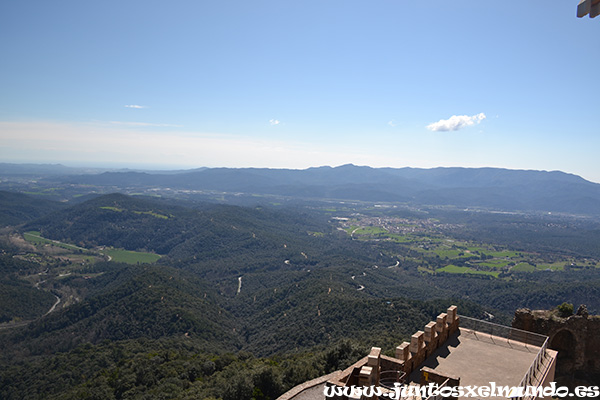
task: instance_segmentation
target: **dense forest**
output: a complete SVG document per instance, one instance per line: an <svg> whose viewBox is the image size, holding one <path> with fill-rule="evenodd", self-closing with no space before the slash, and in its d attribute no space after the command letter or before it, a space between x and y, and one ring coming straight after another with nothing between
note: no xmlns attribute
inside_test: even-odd
<svg viewBox="0 0 600 400"><path fill-rule="evenodd" d="M0 233L0 339L0 398L156 398L273 399L296 384L353 363L375 344L391 355L395 347L449 306L456 303L461 314L508 324L517 307L551 308L563 303L586 304L592 313L600 310L600 269L597 265L599 226L591 219L564 216L472 213L441 209L379 208L363 204L291 203L284 206L236 206L195 201L114 194L93 197L64 204L22 195L0 195L0 215L5 215L5 226ZM136 254L156 253L161 258L154 264L117 262L106 255L108 247ZM530 272L518 271L510 258L525 260ZM449 264L474 273L450 273ZM551 265L555 269L535 269L534 263ZM412 233L391 233L395 228Z"/></svg>

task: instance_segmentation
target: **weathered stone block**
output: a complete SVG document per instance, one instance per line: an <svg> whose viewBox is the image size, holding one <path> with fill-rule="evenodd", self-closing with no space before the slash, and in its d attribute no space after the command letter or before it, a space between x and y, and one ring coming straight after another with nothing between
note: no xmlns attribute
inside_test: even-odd
<svg viewBox="0 0 600 400"><path fill-rule="evenodd" d="M432 321L425 326L424 331L424 338L425 342L429 343L435 341L436 335L436 331L435 329L436 323Z"/></svg>
<svg viewBox="0 0 600 400"><path fill-rule="evenodd" d="M370 386L373 382L373 368L368 366L363 366L360 371L359 376L359 385L362 386Z"/></svg>
<svg viewBox="0 0 600 400"><path fill-rule="evenodd" d="M396 358L401 360L403 361L407 361L410 357L410 353L409 349L410 343L406 342L403 342L402 344L396 347L395 354Z"/></svg>
<svg viewBox="0 0 600 400"><path fill-rule="evenodd" d="M446 321L450 324L451 324L456 320L457 316L457 306L453 306L455 305L451 306L447 309L448 321Z"/></svg>
<svg viewBox="0 0 600 400"><path fill-rule="evenodd" d="M444 332L447 328L447 314L445 313L441 313L443 314L438 315L436 321L436 331L439 333Z"/></svg>
<svg viewBox="0 0 600 400"><path fill-rule="evenodd" d="M379 364L381 352L381 348L376 347L372 347L370 354L368 356L368 360L367 365L371 367L379 367Z"/></svg>
<svg viewBox="0 0 600 400"><path fill-rule="evenodd" d="M411 336L411 338L410 349L411 353L419 353L419 352L424 346L424 332L422 331L417 331L416 333Z"/></svg>

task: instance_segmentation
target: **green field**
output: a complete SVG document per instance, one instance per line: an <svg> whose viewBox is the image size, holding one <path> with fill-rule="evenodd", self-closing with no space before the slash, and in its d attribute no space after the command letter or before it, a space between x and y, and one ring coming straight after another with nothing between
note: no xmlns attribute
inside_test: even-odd
<svg viewBox="0 0 600 400"><path fill-rule="evenodd" d="M157 261L161 256L156 254L150 253L131 251L126 250L122 249L113 249L111 248L101 251L105 254L111 257L111 260L117 262L121 262L129 264L148 263L153 263Z"/></svg>
<svg viewBox="0 0 600 400"><path fill-rule="evenodd" d="M40 232L36 231L30 231L23 234L24 239L29 242L35 244L48 244L66 249L72 251L88 251L87 249L73 245L47 239L40 236Z"/></svg>
<svg viewBox="0 0 600 400"><path fill-rule="evenodd" d="M323 232L310 232L309 230L308 234L316 237L324 237L325 235L325 233Z"/></svg>
<svg viewBox="0 0 600 400"><path fill-rule="evenodd" d="M510 260L498 259L491 259L493 260L489 260L477 263L477 265L482 266L484 266L493 269L501 269L507 266L507 265L512 262Z"/></svg>
<svg viewBox="0 0 600 400"><path fill-rule="evenodd" d="M517 252L504 250L506 251L484 251L485 255L490 255L495 258L512 258L519 257L521 256Z"/></svg>
<svg viewBox="0 0 600 400"><path fill-rule="evenodd" d="M38 231L29 231L24 233L24 236L26 240L36 242L42 240L48 240L40 237L41 233Z"/></svg>
<svg viewBox="0 0 600 400"><path fill-rule="evenodd" d="M536 264L535 266L525 262L521 262L512 268L511 271L518 272L527 272L542 271L547 270L560 271L564 270L565 262L544 263Z"/></svg>
<svg viewBox="0 0 600 400"><path fill-rule="evenodd" d="M477 243L454 239L434 231L401 232L393 233L376 223L368 222L363 224L360 219L346 219L351 225L345 225L343 229L355 239L367 241L387 239L389 241L408 248L412 251L420 253L424 258L431 258L430 263L436 266L450 264L436 271L452 273L463 273L493 276L497 277L503 272L531 272L548 270L559 271L564 270L566 266L575 261L564 259L558 262L556 258L550 260L540 257L537 253L515 251L482 243ZM410 226L421 230L420 224L398 223L398 227ZM600 268L600 264L593 261L586 263L586 267L594 266ZM451 264L455 263L462 266Z"/></svg>
<svg viewBox="0 0 600 400"><path fill-rule="evenodd" d="M397 243L409 243L415 241L413 238L407 235L393 234L387 234L386 237Z"/></svg>
<svg viewBox="0 0 600 400"><path fill-rule="evenodd" d="M139 215L143 214L152 216L156 218L163 219L168 219L169 217L169 216L161 214L156 213L152 211L134 211L134 213Z"/></svg>
<svg viewBox="0 0 600 400"><path fill-rule="evenodd" d="M511 270L511 271L520 272L533 272L537 269L532 265L530 264L525 262L521 262L513 267Z"/></svg>
<svg viewBox="0 0 600 400"><path fill-rule="evenodd" d="M434 253L442 258L464 258L477 257L477 255L469 252L465 249L441 248L441 247L433 251Z"/></svg>
<svg viewBox="0 0 600 400"><path fill-rule="evenodd" d="M361 227L355 230L354 233L356 235L377 235L386 234L389 232L388 231L380 227L374 227L368 226L366 227Z"/></svg>
<svg viewBox="0 0 600 400"><path fill-rule="evenodd" d="M169 216L151 211L133 211L133 213L140 215L148 215L152 216L156 218L165 219L167 219L171 216ZM109 206L102 206L101 209L109 210L117 212L122 212L126 210L120 208Z"/></svg>
<svg viewBox="0 0 600 400"><path fill-rule="evenodd" d="M110 256L111 261L120 262L131 264L146 263L155 263L161 256L156 254L143 252L130 251L122 249L107 248L101 253ZM73 256L89 262L94 262L94 256L81 256L82 252L89 254L97 254L97 252L73 245L52 240L42 237L38 231L30 231L23 234L24 238L29 242L36 245L41 244L48 244L66 249L67 250L77 252Z"/></svg>
<svg viewBox="0 0 600 400"><path fill-rule="evenodd" d="M555 263L551 263L537 264L536 267L537 270L547 270L560 271L564 270L565 262L553 262Z"/></svg>
<svg viewBox="0 0 600 400"><path fill-rule="evenodd" d="M106 206L101 206L100 208L102 209L109 210L117 212L121 212L125 210L116 207Z"/></svg>

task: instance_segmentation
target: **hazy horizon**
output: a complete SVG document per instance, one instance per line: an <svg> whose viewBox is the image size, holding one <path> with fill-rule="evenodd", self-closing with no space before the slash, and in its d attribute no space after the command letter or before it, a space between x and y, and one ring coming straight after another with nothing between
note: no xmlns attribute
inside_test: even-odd
<svg viewBox="0 0 600 400"><path fill-rule="evenodd" d="M586 38L600 37L600 21L576 16L577 2L480 2L310 1L295 3L266 0L252 3L237 1L224 3L183 1L175 3L144 1L91 3L68 0L59 4L26 1L0 3L0 47L4 59L0 69L0 162L17 162L143 166L161 170L204 167L257 167L302 169L316 166L353 164L395 168L486 167L567 172L600 183L599 137L595 118L596 100L588 72L600 63L600 52L592 50Z"/></svg>

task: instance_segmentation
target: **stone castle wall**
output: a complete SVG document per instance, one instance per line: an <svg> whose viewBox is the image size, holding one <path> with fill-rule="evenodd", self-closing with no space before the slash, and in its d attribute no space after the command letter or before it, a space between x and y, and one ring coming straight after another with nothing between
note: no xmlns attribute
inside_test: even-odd
<svg viewBox="0 0 600 400"><path fill-rule="evenodd" d="M561 317L558 311L520 309L516 311L512 327L545 335L549 337L549 348L558 351L556 378L558 382L569 385L596 382L600 381L600 316L589 316L583 305L574 316Z"/></svg>

